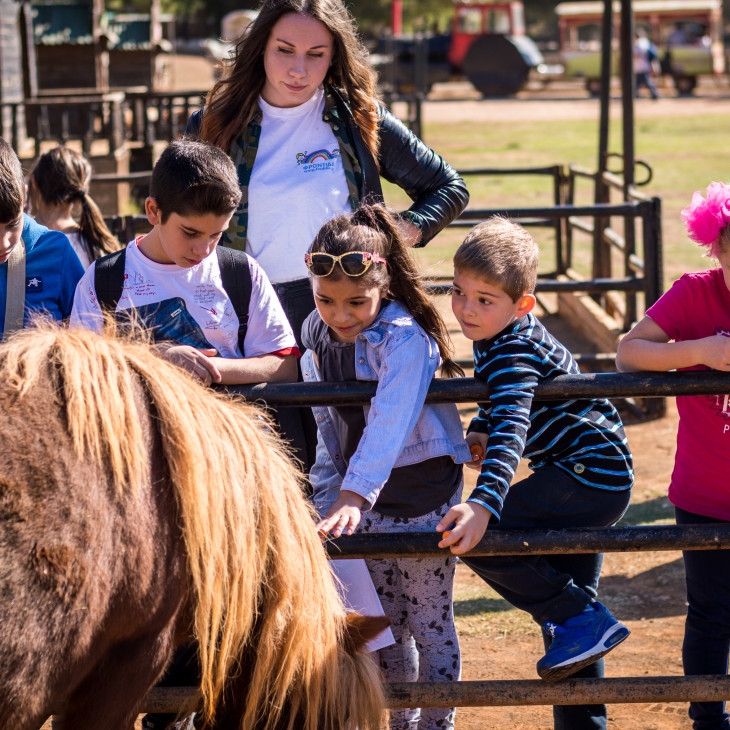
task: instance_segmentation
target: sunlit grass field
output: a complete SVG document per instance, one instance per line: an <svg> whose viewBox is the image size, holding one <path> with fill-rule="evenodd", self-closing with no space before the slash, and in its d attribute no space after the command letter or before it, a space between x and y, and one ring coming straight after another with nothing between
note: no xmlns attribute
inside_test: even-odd
<svg viewBox="0 0 730 730"><path fill-rule="evenodd" d="M723 116L702 116L638 120L636 126L636 157L647 161L654 169L654 179L643 191L663 197L664 270L666 286L686 271L707 268L710 264L695 245L686 238L679 216L680 210L690 202L693 191L704 188L713 180L730 181L730 138ZM456 168L540 166L574 163L596 169L598 124L590 121L541 121L537 120L494 124L467 123L426 125L424 140ZM467 178L472 207L513 207L552 204L552 179L545 177L503 177ZM446 231L418 254L426 271L438 274L450 273L450 259L465 230ZM553 269L553 233L545 229L532 229L541 246L543 271ZM589 240L585 235L576 234L575 268L588 274ZM409 200L402 190L386 184L386 198L395 207L407 206ZM580 180L576 201L588 203L593 199L590 180ZM621 151L620 128L617 122L612 122L611 150ZM637 169L637 177L643 176L643 170ZM620 220L614 223L620 231Z"/></svg>

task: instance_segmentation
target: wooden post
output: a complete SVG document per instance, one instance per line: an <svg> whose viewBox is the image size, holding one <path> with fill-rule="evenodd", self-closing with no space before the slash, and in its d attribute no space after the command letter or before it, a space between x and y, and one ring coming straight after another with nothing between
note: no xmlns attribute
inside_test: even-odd
<svg viewBox="0 0 730 730"><path fill-rule="evenodd" d="M106 91L109 87L109 55L107 47L107 39L101 28L101 18L105 10L104 4L104 0L92 0L92 31L94 42L95 78L96 89Z"/></svg>

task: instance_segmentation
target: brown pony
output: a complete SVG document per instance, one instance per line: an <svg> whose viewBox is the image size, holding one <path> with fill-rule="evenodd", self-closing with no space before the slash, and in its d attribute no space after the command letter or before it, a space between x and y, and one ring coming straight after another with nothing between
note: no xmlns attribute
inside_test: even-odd
<svg viewBox="0 0 730 730"><path fill-rule="evenodd" d="M45 325L19 333L0 349L0 676L0 728L36 730L51 712L63 706L62 727L71 730L130 730L144 697L168 664L174 646L193 637L199 642L203 715L208 726L220 726L240 729L375 730L383 723L383 698L378 670L361 648L364 641L384 627L358 623L350 630L295 469L259 411L208 391L174 366L160 360L142 343Z"/></svg>

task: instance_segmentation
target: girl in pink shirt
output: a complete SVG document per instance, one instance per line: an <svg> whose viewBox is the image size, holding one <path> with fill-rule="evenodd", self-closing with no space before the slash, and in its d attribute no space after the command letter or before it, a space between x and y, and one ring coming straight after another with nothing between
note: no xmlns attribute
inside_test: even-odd
<svg viewBox="0 0 730 730"><path fill-rule="evenodd" d="M719 262L719 267L702 272L685 274L646 312L646 316L625 336L618 349L617 366L620 371L716 370L730 371L730 185L713 183L708 187L706 200L696 191L691 204L681 212L690 238L707 250L707 255ZM728 395L677 397L677 404L680 417L675 464L668 497L675 507L677 524L730 522L730 399ZM689 605L683 647L684 675L727 674L730 646L730 551L685 551L684 557ZM722 702L691 703L689 712L695 730L729 730L730 720Z"/></svg>

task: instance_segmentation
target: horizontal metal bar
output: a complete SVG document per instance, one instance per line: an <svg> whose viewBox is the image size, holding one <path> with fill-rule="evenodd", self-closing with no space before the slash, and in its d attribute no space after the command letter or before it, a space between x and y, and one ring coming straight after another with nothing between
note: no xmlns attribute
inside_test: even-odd
<svg viewBox="0 0 730 730"><path fill-rule="evenodd" d="M125 100L125 96L124 92L109 92L105 93L76 95L70 96L52 96L28 99L24 102L27 107L34 107L46 105L50 106L69 105L73 105L78 104L83 105L108 102L115 103L121 103Z"/></svg>
<svg viewBox="0 0 730 730"><path fill-rule="evenodd" d="M556 683L547 683L540 680L508 680L385 684L386 704L389 708L427 707L458 707L603 704L708 701L720 701L730 698L730 677L723 675L685 677L630 677L595 679L569 679Z"/></svg>
<svg viewBox="0 0 730 730"><path fill-rule="evenodd" d="M603 232L604 241L611 245L621 252L625 251L625 238L611 228L606 228Z"/></svg>
<svg viewBox="0 0 730 730"><path fill-rule="evenodd" d="M629 259L629 268L633 271L639 274L644 274L645 269L644 262L637 254L630 254Z"/></svg>
<svg viewBox="0 0 730 730"><path fill-rule="evenodd" d="M524 227L554 227L555 223L553 220L546 218L516 218L512 217L511 220L518 223ZM458 219L448 224L447 228L472 228L480 222L479 220L460 220Z"/></svg>
<svg viewBox="0 0 730 730"><path fill-rule="evenodd" d="M124 174L116 174L110 173L96 174L92 175L91 181L99 183L105 182L114 183L140 183L149 182L151 179L152 171L145 171L143 172L136 172Z"/></svg>
<svg viewBox="0 0 730 730"><path fill-rule="evenodd" d="M730 374L717 371L650 373L599 373L557 376L539 383L535 390L535 401L589 398L665 397L669 396L730 394ZM224 386L229 393L244 397L250 401L262 401L273 407L288 406L305 407L339 405L368 405L376 393L377 383L373 381L321 382ZM489 395L486 383L472 378L442 379L432 381L426 399L426 403L456 403L486 401Z"/></svg>
<svg viewBox="0 0 730 730"><path fill-rule="evenodd" d="M569 168L569 172L575 176L580 177L584 177L594 179L598 173L588 168L577 165L570 164Z"/></svg>
<svg viewBox="0 0 730 730"><path fill-rule="evenodd" d="M583 280L570 280L538 279L536 286L536 293L555 292L595 292L618 291L644 291L644 279L635 277L624 277L618 278ZM434 295L446 295L451 293L451 284L430 283L426 282L425 286L428 293Z"/></svg>
<svg viewBox="0 0 730 730"><path fill-rule="evenodd" d="M693 550L730 549L730 524L717 523L698 525L668 525L595 528L510 530L488 529L481 541L468 553L467 557L492 556L515 556L561 554L581 554L614 552ZM441 537L436 533L404 533L360 534L332 539L327 542L327 552L331 559L382 559L415 557L422 558L442 557L450 553L447 549L437 548Z"/></svg>
<svg viewBox="0 0 730 730"><path fill-rule="evenodd" d="M530 217L540 217L558 219L576 216L608 217L613 216L641 217L642 213L642 203L634 202L624 202L615 204L605 203L582 206L564 205L548 207L501 209L467 209L459 216L459 220L483 220L498 215L508 217L512 219Z"/></svg>
<svg viewBox="0 0 730 730"><path fill-rule="evenodd" d="M603 182L613 188L623 191L624 186L624 182L623 177L615 173L608 171L604 171L602 175Z"/></svg>
<svg viewBox="0 0 730 730"><path fill-rule="evenodd" d="M595 229L595 224L584 221L576 216L571 216L568 220L569 224L575 229L589 234L593 234Z"/></svg>
<svg viewBox="0 0 730 730"><path fill-rule="evenodd" d="M404 683L384 684L386 704L389 708L426 707L451 707L512 706L655 703L660 702L721 701L730 699L730 678L726 675L630 677L591 679L569 679L554 683L547 683L540 680L504 680L480 681ZM149 691L140 711L144 713L165 713L176 714L185 706L194 701L199 690L195 687L156 687Z"/></svg>
<svg viewBox="0 0 730 730"><path fill-rule="evenodd" d="M554 167L538 167L516 168L489 168L461 169L457 170L457 174L461 176L470 175L547 175L552 176L560 172L560 166Z"/></svg>
<svg viewBox="0 0 730 730"><path fill-rule="evenodd" d="M634 186L630 186L628 194L629 199L635 201L640 202L651 201L651 196L641 191L637 190Z"/></svg>

